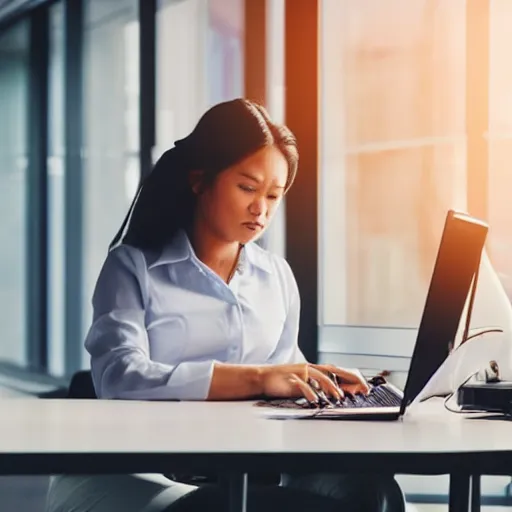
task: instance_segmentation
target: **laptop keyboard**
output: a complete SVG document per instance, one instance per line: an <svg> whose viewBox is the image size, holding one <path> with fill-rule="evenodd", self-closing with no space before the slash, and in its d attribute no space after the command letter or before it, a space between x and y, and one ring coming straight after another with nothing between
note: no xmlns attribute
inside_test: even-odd
<svg viewBox="0 0 512 512"><path fill-rule="evenodd" d="M343 409L352 408L385 407L396 407L401 405L402 398L399 395L386 385L380 385L372 387L368 395L346 395L344 399L340 401L336 401L327 399L321 399L319 404L309 402L306 398L292 399L276 399L260 402L256 405L272 407L296 409L329 408Z"/></svg>
<svg viewBox="0 0 512 512"><path fill-rule="evenodd" d="M379 386L373 387L367 396L363 395L348 396L338 405L335 407L342 408L353 408L376 407L392 407L401 405L401 398L391 389L383 385L384 386Z"/></svg>

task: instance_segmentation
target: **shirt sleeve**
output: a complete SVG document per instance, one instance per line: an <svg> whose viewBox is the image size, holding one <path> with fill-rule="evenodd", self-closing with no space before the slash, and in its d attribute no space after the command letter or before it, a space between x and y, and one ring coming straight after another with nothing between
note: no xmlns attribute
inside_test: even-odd
<svg viewBox="0 0 512 512"><path fill-rule="evenodd" d="M141 251L127 246L120 246L109 253L100 273L93 296L93 321L84 344L91 357L91 370L96 393L99 398L154 400L203 400L207 398L215 361L185 362L175 365L169 365L155 362L150 359L148 334L145 325L145 314L147 269L145 259Z"/></svg>
<svg viewBox="0 0 512 512"><path fill-rule="evenodd" d="M278 343L275 350L268 361L269 364L280 364L305 363L306 360L298 345L298 339L300 315L300 295L296 280L288 263L281 258L279 268L284 295L287 299L288 308L285 323Z"/></svg>

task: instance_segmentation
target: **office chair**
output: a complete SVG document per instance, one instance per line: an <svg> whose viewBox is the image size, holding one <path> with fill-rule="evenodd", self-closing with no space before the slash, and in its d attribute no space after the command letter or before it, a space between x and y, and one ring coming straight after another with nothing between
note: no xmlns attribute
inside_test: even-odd
<svg viewBox="0 0 512 512"><path fill-rule="evenodd" d="M69 386L68 391L67 398L76 399L96 399L97 397L95 392L91 374L91 372L87 370L83 370L75 373L72 378Z"/></svg>

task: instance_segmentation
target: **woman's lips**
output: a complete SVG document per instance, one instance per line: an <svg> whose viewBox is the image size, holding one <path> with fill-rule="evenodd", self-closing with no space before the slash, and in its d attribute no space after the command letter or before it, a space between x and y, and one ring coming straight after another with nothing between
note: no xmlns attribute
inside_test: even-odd
<svg viewBox="0 0 512 512"><path fill-rule="evenodd" d="M244 225L244 226L252 231L255 231L263 229L263 225L259 223L253 222L247 222L242 224Z"/></svg>

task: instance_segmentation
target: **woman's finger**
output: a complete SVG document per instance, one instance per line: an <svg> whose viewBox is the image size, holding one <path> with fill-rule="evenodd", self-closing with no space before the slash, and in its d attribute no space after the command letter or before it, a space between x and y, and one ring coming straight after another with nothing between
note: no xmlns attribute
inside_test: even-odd
<svg viewBox="0 0 512 512"><path fill-rule="evenodd" d="M343 397L343 393L339 387L328 377L321 371L316 368L312 367L309 372L309 376L313 379L319 383L321 389L329 396L335 397L337 400L341 400Z"/></svg>
<svg viewBox="0 0 512 512"><path fill-rule="evenodd" d="M303 396L310 402L319 403L319 400L317 395L306 382L304 382L297 374L292 374L289 379L290 382L298 388Z"/></svg>
<svg viewBox="0 0 512 512"><path fill-rule="evenodd" d="M331 365L313 365L315 369L324 372L330 372L335 374L341 380L341 384L345 383L358 386L359 392L366 394L370 392L370 387L362 375L359 373L348 370Z"/></svg>

